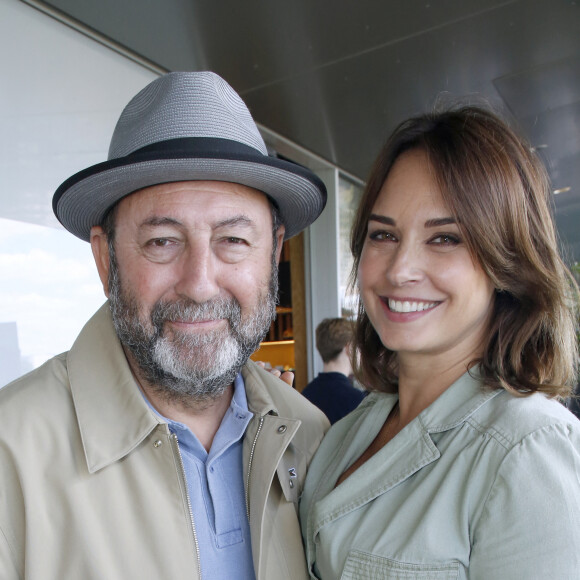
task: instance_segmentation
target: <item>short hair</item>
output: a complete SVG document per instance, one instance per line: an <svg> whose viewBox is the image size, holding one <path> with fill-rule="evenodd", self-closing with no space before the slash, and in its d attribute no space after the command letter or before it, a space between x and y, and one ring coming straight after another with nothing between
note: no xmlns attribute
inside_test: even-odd
<svg viewBox="0 0 580 580"><path fill-rule="evenodd" d="M316 347L324 363L327 363L337 358L346 345L353 341L353 324L349 320L342 318L327 318L320 322L316 329Z"/></svg>
<svg viewBox="0 0 580 580"><path fill-rule="evenodd" d="M419 150L425 153L444 202L459 225L470 253L495 286L493 313L486 334L482 359L471 361L470 368L478 363L484 382L488 387L501 387L515 394L527 395L540 390L551 396L567 397L576 379L578 348L576 335L578 287L558 252L557 236L550 208L551 189L546 170L532 148L492 111L478 106L460 106L411 118L396 128L378 155L365 189L352 230L351 249L354 259L350 283L354 285L367 232L369 218L382 186L398 157L408 150ZM370 389L392 392L397 390L398 374L396 353L384 348L360 301L354 343L360 352L359 362L355 361L356 377Z"/></svg>

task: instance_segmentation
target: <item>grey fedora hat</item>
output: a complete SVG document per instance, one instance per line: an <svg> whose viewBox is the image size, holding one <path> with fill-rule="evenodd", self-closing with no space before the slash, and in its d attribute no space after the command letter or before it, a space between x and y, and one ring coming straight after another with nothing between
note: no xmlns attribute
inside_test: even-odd
<svg viewBox="0 0 580 580"><path fill-rule="evenodd" d="M89 241L91 227L100 224L108 209L125 196L141 189L161 183L194 180L212 180L239 183L261 191L271 198L278 208L286 228L286 238L292 237L313 222L323 210L326 202L326 189L321 180L308 169L300 165L270 156L253 119L244 102L226 81L212 72L176 72L164 75L150 83L131 100L121 114L112 137L107 161L92 166L75 174L59 186L53 197L53 210L62 225L77 237Z"/></svg>

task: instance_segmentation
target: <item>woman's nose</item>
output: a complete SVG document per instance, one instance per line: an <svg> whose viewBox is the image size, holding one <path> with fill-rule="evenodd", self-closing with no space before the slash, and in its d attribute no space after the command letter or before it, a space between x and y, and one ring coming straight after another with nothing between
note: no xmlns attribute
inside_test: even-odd
<svg viewBox="0 0 580 580"><path fill-rule="evenodd" d="M421 251L416 246L409 244L399 244L390 257L386 273L390 283L395 286L401 286L414 283L420 281L424 275L424 258Z"/></svg>

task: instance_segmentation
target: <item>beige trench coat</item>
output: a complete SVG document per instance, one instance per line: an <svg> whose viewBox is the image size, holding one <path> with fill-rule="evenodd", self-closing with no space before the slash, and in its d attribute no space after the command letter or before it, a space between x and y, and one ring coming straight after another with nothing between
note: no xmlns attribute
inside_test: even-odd
<svg viewBox="0 0 580 580"><path fill-rule="evenodd" d="M112 325L108 304L104 305L86 325L70 351L51 360L37 370L0 390L0 577L4 580L146 580L199 578L199 553L178 446L167 427L149 410L136 385ZM296 580L307 577L296 507L307 467L327 428L326 418L297 392L250 362L243 369L249 408L254 414L244 438L245 480L256 576L259 580L274 579Z"/></svg>

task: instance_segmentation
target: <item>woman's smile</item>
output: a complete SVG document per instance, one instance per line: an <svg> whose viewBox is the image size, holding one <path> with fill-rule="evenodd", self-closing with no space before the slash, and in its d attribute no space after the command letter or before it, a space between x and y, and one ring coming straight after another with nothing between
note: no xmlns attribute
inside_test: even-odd
<svg viewBox="0 0 580 580"><path fill-rule="evenodd" d="M387 297L386 302L390 311L400 313L420 312L430 310L436 307L440 302L421 301L409 299L402 299L404 300L388 298Z"/></svg>

